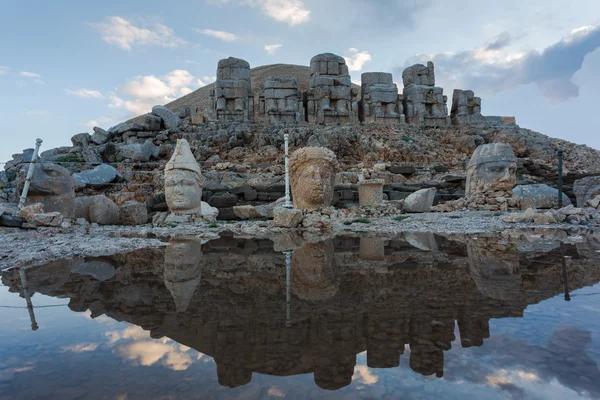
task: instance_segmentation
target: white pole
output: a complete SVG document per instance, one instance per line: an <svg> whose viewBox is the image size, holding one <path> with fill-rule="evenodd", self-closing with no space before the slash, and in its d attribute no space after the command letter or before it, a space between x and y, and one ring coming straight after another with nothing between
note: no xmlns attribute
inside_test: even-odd
<svg viewBox="0 0 600 400"><path fill-rule="evenodd" d="M43 141L37 138L35 147L29 167L25 182L18 206L19 209L22 209L25 205L26 200L31 181L32 176L34 171L36 161L37 161L39 149Z"/></svg>
<svg viewBox="0 0 600 400"><path fill-rule="evenodd" d="M291 263L292 253L293 252L289 251L285 253L286 255L286 327L291 327Z"/></svg>
<svg viewBox="0 0 600 400"><path fill-rule="evenodd" d="M291 203L290 190L290 181L289 160L289 135L284 133L285 153L285 201L284 208L293 208L293 204Z"/></svg>

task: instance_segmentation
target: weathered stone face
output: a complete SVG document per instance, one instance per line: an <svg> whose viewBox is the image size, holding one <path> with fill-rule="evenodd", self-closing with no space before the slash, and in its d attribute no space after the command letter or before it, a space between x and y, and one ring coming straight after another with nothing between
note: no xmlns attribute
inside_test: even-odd
<svg viewBox="0 0 600 400"><path fill-rule="evenodd" d="M188 142L184 139L179 139L171 159L167 164L165 168L165 198L170 211L177 214L190 214L201 215L202 179L200 168L191 152Z"/></svg>
<svg viewBox="0 0 600 400"><path fill-rule="evenodd" d="M315 243L306 243L300 248L294 251L292 257L291 272L292 290L295 295L304 300L314 301L325 300L335 295L338 289L338 284L335 273L336 271L334 259L334 247L331 240Z"/></svg>
<svg viewBox="0 0 600 400"><path fill-rule="evenodd" d="M329 149L318 147L307 147L298 150L291 155L290 162L291 187L294 207L300 209L317 210L331 205L333 198L333 193L337 160L335 154Z"/></svg>
<svg viewBox="0 0 600 400"><path fill-rule="evenodd" d="M516 177L517 161L511 146L503 143L495 143L478 146L468 164L467 169L466 195L494 191L511 190L515 186L517 181Z"/></svg>
<svg viewBox="0 0 600 400"><path fill-rule="evenodd" d="M203 257L201 245L201 241L190 238L182 238L170 241L166 247L165 254L164 277L165 285L173 297L178 312L185 312L201 280L201 276L203 263Z"/></svg>
<svg viewBox="0 0 600 400"><path fill-rule="evenodd" d="M44 204L44 212L48 213L55 212L60 212L64 217L71 218L74 216L75 206L75 196L74 181L70 173L67 169L52 163L40 163L35 166L27 199L27 204L38 203ZM21 191L24 183L24 178L20 185L19 191Z"/></svg>

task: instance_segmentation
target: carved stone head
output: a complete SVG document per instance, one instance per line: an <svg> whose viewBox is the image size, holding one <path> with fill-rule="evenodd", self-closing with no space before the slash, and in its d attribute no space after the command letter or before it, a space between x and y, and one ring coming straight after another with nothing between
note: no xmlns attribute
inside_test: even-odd
<svg viewBox="0 0 600 400"><path fill-rule="evenodd" d="M178 238L169 242L165 251L164 279L165 285L173 297L178 312L185 312L201 280L203 261L201 244L200 240L193 238Z"/></svg>
<svg viewBox="0 0 600 400"><path fill-rule="evenodd" d="M512 190L517 181L516 177L517 161L511 146L503 143L495 143L478 146L468 164L467 169L466 194L472 194L493 191Z"/></svg>
<svg viewBox="0 0 600 400"><path fill-rule="evenodd" d="M292 263L291 268L292 274L291 278L292 290L295 295L303 300L316 301L320 301L328 299L335 295L338 289L338 283L336 279L336 271L334 259L334 246L331 240L314 243L306 243L300 248L294 250L292 257Z"/></svg>
<svg viewBox="0 0 600 400"><path fill-rule="evenodd" d="M44 205L44 212L60 212L64 217L71 218L74 216L75 202L75 196L74 181L69 171L65 168L53 163L41 163L35 165L27 200L28 204L39 202ZM19 185L19 189L21 192L24 183L24 178Z"/></svg>
<svg viewBox="0 0 600 400"><path fill-rule="evenodd" d="M337 166L337 159L335 154L329 149L320 147L306 147L298 150L293 153L290 158L290 168L291 188L294 207L300 209L317 210L331 205L333 198L333 193L335 177Z"/></svg>
<svg viewBox="0 0 600 400"><path fill-rule="evenodd" d="M172 157L165 167L165 196L170 211L177 214L201 214L202 180L201 170L190 149L189 143L184 139L179 139Z"/></svg>

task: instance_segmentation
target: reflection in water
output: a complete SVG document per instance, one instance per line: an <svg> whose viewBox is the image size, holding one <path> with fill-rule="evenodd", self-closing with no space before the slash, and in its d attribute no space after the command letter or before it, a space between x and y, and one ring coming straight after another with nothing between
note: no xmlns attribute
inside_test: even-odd
<svg viewBox="0 0 600 400"><path fill-rule="evenodd" d="M575 391L600 395L600 370L585 349L592 342L591 333L569 327L554 333L546 348L501 336L490 338L490 318L522 317L526 306L600 282L594 247L563 245L537 239L406 234L404 238L340 238L302 243L296 238L279 238L277 253L269 240L248 240L225 237L204 244L193 238L173 239L164 250L150 249L93 260L66 260L35 269L4 272L1 280L14 292L22 294L35 325L31 296L35 293L68 299L72 311L90 311L93 319L105 315L117 321L126 321L136 326L106 333L106 339L121 358L142 366L161 365L173 371L187 370L195 360L190 348L214 358L219 385L234 388L250 384L254 373L278 376L313 374L316 385L325 390L339 390L355 381L368 386L379 385L378 374L368 368L398 368L404 360L412 370L422 375L458 379L455 362L444 359L459 335L462 348L485 346L499 368L493 373L484 365L463 380L500 387L512 379L506 348L537 356L530 363L520 360L522 370L535 370L544 379L555 377ZM99 345L90 342L71 346L64 350L75 353L95 352ZM366 352L366 365L357 365L357 355ZM567 365L572 373L556 376Z"/></svg>

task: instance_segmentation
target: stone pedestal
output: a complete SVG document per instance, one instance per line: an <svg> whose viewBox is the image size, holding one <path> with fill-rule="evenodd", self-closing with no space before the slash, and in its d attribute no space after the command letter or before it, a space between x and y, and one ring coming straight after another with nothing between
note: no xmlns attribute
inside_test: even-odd
<svg viewBox="0 0 600 400"><path fill-rule="evenodd" d="M383 202L383 192L384 180L370 180L359 183L359 202L360 206L370 207L375 206L381 205Z"/></svg>

